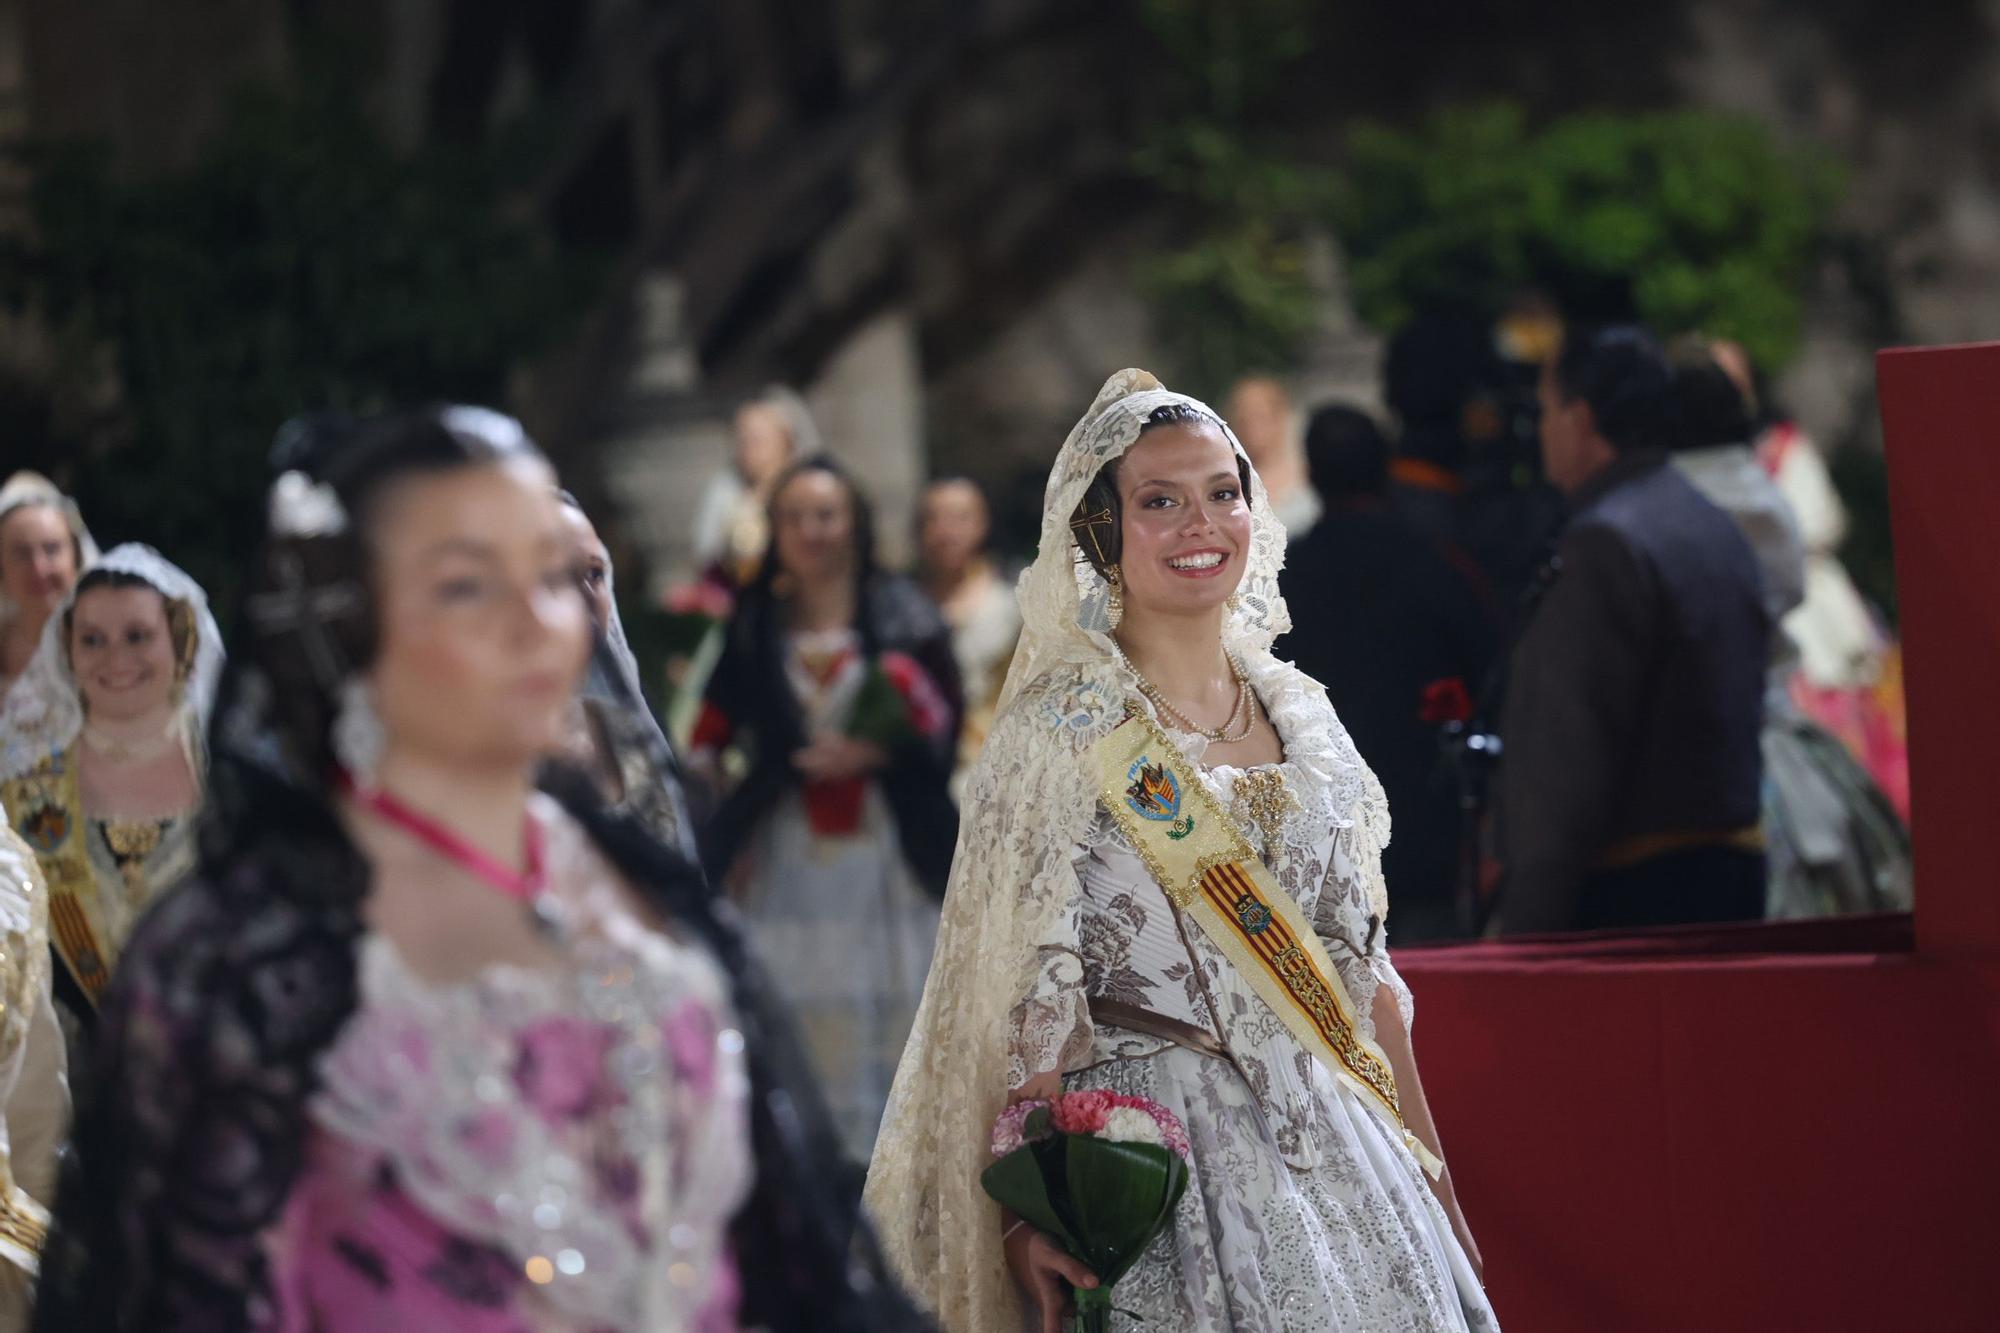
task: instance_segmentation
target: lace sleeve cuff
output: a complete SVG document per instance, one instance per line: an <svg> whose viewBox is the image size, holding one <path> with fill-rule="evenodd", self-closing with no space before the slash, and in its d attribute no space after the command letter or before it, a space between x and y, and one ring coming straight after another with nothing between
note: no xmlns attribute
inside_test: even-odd
<svg viewBox="0 0 2000 1333"><path fill-rule="evenodd" d="M1040 1073L1058 1072L1086 1062L1095 1036L1089 1012L1082 957L1071 948L1049 945L1039 949L1035 983L1029 994L1011 1010L1009 1032L1009 1089L1016 1089Z"/></svg>
<svg viewBox="0 0 2000 1333"><path fill-rule="evenodd" d="M1368 960L1368 969L1373 976L1378 987L1386 986L1391 990L1406 1034L1412 1031L1414 1016L1414 1001L1412 993L1392 963L1385 949L1378 949Z"/></svg>

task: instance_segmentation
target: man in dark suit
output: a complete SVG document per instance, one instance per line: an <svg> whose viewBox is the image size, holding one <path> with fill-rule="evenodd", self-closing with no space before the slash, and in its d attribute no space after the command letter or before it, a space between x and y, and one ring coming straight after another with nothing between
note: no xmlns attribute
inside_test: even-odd
<svg viewBox="0 0 2000 1333"><path fill-rule="evenodd" d="M1337 713L1385 787L1394 831L1383 864L1393 904L1394 939L1399 943L1454 935L1453 893L1459 861L1460 820L1455 783L1441 765L1438 727L1424 715L1426 688L1453 682L1466 694L1477 690L1494 656L1493 630L1470 584L1389 496L1389 447L1372 419L1354 408L1328 405L1312 415L1305 441L1310 480L1325 506L1322 518L1289 552L1281 581L1296 627L1277 649L1326 686Z"/></svg>
<svg viewBox="0 0 2000 1333"><path fill-rule="evenodd" d="M1762 696L1770 633L1755 557L1735 523L1668 465L1671 375L1661 348L1642 329L1622 326L1573 333L1541 378L1541 439L1546 475L1568 499L1570 515L1559 539L1553 578L1513 650L1501 726L1505 747L1499 778L1499 835L1505 875L1499 920L1507 933L1759 918L1765 879L1760 814Z"/></svg>

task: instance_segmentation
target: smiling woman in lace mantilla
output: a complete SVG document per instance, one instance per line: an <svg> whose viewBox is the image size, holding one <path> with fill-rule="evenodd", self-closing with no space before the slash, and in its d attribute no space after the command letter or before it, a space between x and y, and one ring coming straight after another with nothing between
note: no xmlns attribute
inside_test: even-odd
<svg viewBox="0 0 2000 1333"><path fill-rule="evenodd" d="M97 1006L130 930L147 904L195 864L194 829L205 778L204 730L223 661L222 641L200 586L148 546L127 543L108 552L85 572L45 625L40 646L0 711L0 793L17 834L34 850L49 885L51 938L59 961L54 990L73 1040L81 1042L94 1027Z"/></svg>
<svg viewBox="0 0 2000 1333"><path fill-rule="evenodd" d="M973 773L931 981L883 1123L866 1196L894 1261L951 1333L1016 1330L1024 1302L1052 1330L1071 1286L1093 1278L1050 1242L982 1197L975 1170L988 1125L1009 1102L1097 1088L1162 1103L1188 1127L1194 1170L1172 1225L1119 1284L1115 1300L1152 1330L1488 1330L1496 1328L1410 1050L1411 1000L1387 955L1380 862L1389 822L1381 790L1316 683L1269 653L1288 621L1276 584L1285 537L1239 444L1216 413L1136 370L1113 376L1065 443L1047 482L1040 557L1020 584L1025 627L992 735Z"/></svg>

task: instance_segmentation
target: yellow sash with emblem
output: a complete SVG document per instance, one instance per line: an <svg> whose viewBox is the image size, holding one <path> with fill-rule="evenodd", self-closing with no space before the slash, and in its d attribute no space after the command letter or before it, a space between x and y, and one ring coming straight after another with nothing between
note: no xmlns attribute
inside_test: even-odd
<svg viewBox="0 0 2000 1333"><path fill-rule="evenodd" d="M1404 1126L1393 1070L1380 1048L1360 1034L1348 995L1319 938L1292 897L1280 886L1233 821L1201 784L1194 767L1148 715L1129 709L1127 719L1090 750L1100 797L1171 902L1198 926L1284 1025L1334 1076L1389 1118L1426 1171L1436 1178L1444 1164Z"/></svg>
<svg viewBox="0 0 2000 1333"><path fill-rule="evenodd" d="M58 751L24 775L0 785L0 799L18 834L34 853L48 886L50 937L66 967L94 1008L109 981L113 959L102 947L97 905L99 888L88 851L74 756Z"/></svg>

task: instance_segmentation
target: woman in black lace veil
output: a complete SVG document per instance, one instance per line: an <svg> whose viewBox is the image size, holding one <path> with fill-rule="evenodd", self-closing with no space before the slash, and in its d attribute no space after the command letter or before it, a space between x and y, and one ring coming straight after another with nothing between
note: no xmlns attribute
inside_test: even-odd
<svg viewBox="0 0 2000 1333"><path fill-rule="evenodd" d="M798 479L830 479L845 496L850 515L852 626L863 659L879 661L884 653L899 653L915 664L935 687L945 713L942 741L917 735L896 746L876 774L893 817L899 853L923 890L941 898L956 842L959 815L949 793L949 779L964 710L963 691L947 625L938 609L911 579L884 569L877 560L873 509L854 477L830 455L818 454L790 465L773 485L773 529L784 526L778 504ZM793 758L811 742L810 728L786 672L789 603L797 599L796 579L784 567L782 540L775 536L761 567L738 599L721 659L709 680L703 723L721 714L733 729L756 737L750 769L718 807L705 830L702 853L712 876L720 881L782 798L803 782Z"/></svg>
<svg viewBox="0 0 2000 1333"><path fill-rule="evenodd" d="M359 424L320 421L292 427L279 440L270 521L253 563L212 733L212 786L199 871L157 902L134 934L102 1009L98 1050L43 1263L35 1326L45 1331L281 1328L272 1239L308 1161L311 1099L321 1087L321 1063L357 1012L370 865L337 816L332 781L339 690L375 653L378 631L367 528L377 499L400 479L538 455L510 420L476 410L447 408ZM685 857L606 804L586 776L551 767L540 783L679 941L700 946L726 973L734 1020L745 1038L755 1182L729 1228L744 1328L914 1330L923 1324L888 1278L836 1162L839 1150L804 1063L731 915ZM604 710L614 746L656 747L658 734L633 708ZM599 685L625 678L615 667L597 672ZM650 755L657 772L672 768L665 754Z"/></svg>

